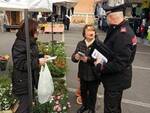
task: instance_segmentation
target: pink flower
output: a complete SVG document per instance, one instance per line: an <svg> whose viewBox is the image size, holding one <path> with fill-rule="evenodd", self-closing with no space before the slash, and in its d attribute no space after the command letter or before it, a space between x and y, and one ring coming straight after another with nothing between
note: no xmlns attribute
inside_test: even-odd
<svg viewBox="0 0 150 113"><path fill-rule="evenodd" d="M61 106L59 106L57 110L59 113L62 109Z"/></svg>
<svg viewBox="0 0 150 113"><path fill-rule="evenodd" d="M53 111L55 111L60 112L62 109L60 103L59 105L55 105L53 109Z"/></svg>
<svg viewBox="0 0 150 113"><path fill-rule="evenodd" d="M57 96L58 101L61 97L62 96Z"/></svg>
<svg viewBox="0 0 150 113"><path fill-rule="evenodd" d="M58 105L55 105L53 108L54 111L56 111L58 107Z"/></svg>
<svg viewBox="0 0 150 113"><path fill-rule="evenodd" d="M59 104L59 103L58 99L55 103L55 104Z"/></svg>

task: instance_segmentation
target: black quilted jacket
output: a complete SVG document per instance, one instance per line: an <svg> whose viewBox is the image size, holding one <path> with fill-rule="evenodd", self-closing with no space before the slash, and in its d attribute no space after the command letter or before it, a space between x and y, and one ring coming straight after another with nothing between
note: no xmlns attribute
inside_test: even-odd
<svg viewBox="0 0 150 113"><path fill-rule="evenodd" d="M27 57L26 46L25 33L19 32L18 31L16 35L17 37L13 45L12 50L13 67L12 79L13 93L16 95L20 95L27 94L28 92L28 81L27 64ZM30 46L31 62L32 76L32 80L33 86L37 87L39 75L39 64L38 60L39 56L38 48L36 42L36 40L32 38L30 38Z"/></svg>

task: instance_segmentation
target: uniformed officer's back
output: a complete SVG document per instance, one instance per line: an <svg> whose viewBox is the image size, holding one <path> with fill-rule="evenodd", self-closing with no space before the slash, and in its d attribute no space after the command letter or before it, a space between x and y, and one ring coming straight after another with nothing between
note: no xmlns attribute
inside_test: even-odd
<svg viewBox="0 0 150 113"><path fill-rule="evenodd" d="M131 87L132 73L132 62L133 62L136 50L136 45L137 41L136 37L134 33L127 22L124 17L124 11L127 5L123 4L118 5L114 4L116 6L109 5L105 3L103 7L106 12L107 17L107 21L109 26L106 37L104 41L104 44L112 51L113 55L108 61L107 63L101 63L101 59L97 59L95 63L96 66L100 71L102 75L101 77L104 88L104 113L121 113L121 102L123 91L123 90L128 88ZM109 3L110 1L106 2Z"/></svg>

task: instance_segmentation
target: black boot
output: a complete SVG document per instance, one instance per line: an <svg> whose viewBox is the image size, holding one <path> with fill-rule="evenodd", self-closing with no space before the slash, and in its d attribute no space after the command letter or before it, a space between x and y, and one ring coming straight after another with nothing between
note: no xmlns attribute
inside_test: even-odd
<svg viewBox="0 0 150 113"><path fill-rule="evenodd" d="M93 110L89 109L88 112L89 113L95 113L95 110Z"/></svg>
<svg viewBox="0 0 150 113"><path fill-rule="evenodd" d="M87 110L88 110L88 108L84 106L81 106L77 111L77 113L82 113Z"/></svg>

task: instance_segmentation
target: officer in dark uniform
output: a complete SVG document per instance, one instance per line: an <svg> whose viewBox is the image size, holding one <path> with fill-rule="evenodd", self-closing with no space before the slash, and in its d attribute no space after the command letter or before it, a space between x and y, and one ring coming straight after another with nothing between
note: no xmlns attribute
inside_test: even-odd
<svg viewBox="0 0 150 113"><path fill-rule="evenodd" d="M104 113L121 113L121 102L122 98L123 90L131 87L132 73L132 62L133 62L136 51L136 47L137 39L134 33L130 27L128 23L124 18L124 16L123 12L126 6L125 4L121 4L117 6L109 6L108 4L104 4L103 7L106 12L107 16L107 21L109 25L109 29L108 29L106 37L104 41L104 44L113 52L113 56L109 58L107 63L103 64L101 59L97 59L95 63L97 69L99 69L101 73L102 81L104 88Z"/></svg>

